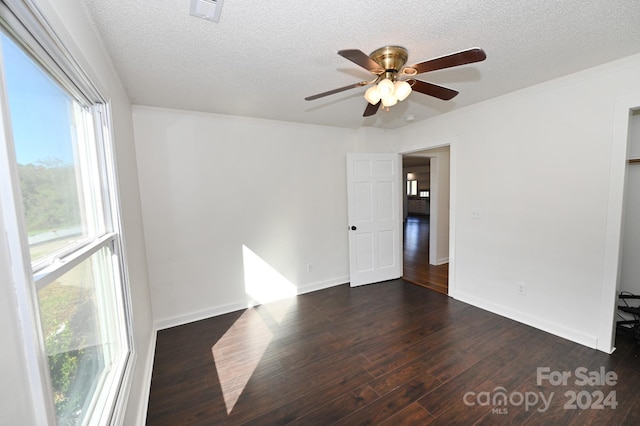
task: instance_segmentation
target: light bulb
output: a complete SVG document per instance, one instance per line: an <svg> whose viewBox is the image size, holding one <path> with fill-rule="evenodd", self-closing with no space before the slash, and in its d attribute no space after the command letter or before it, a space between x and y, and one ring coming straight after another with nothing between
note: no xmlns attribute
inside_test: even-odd
<svg viewBox="0 0 640 426"><path fill-rule="evenodd" d="M382 103L384 107L389 107L394 105L397 104L398 100L395 96L391 95L391 96L382 97Z"/></svg>
<svg viewBox="0 0 640 426"><path fill-rule="evenodd" d="M377 86L373 86L366 90L364 97L370 104L375 105L380 101L381 97L379 92Z"/></svg>
<svg viewBox="0 0 640 426"><path fill-rule="evenodd" d="M396 96L399 101L402 101L408 97L412 90L411 86L408 82L404 81L396 81L394 84L394 92L395 98Z"/></svg>
<svg viewBox="0 0 640 426"><path fill-rule="evenodd" d="M377 88L381 98L384 98L392 94L394 90L394 86L393 82L389 79L385 78L378 83Z"/></svg>

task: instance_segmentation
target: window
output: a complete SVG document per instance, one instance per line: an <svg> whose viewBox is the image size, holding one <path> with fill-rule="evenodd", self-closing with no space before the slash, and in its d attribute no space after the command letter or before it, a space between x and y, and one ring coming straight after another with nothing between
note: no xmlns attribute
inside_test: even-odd
<svg viewBox="0 0 640 426"><path fill-rule="evenodd" d="M2 179L13 190L11 194L3 193L1 201L4 217L14 217L13 223L5 223L5 228L12 228L17 238L10 239L11 249L24 265L23 276L16 272L15 284L19 293L26 295L20 301L20 309L38 337L31 351L45 355L33 357L39 365L31 367L45 373L38 376L43 392L41 412L55 417L59 425L106 422L111 415L131 351L125 300L123 264L116 200L111 170L107 109L101 100L83 90L87 81L75 81L72 74L52 68L52 57L42 57L32 52L40 52L18 36L24 28L16 29L3 20L0 42L0 90L2 124L0 166Z"/></svg>
<svg viewBox="0 0 640 426"><path fill-rule="evenodd" d="M418 181L416 180L407 180L407 195L413 196L417 195L417 191Z"/></svg>

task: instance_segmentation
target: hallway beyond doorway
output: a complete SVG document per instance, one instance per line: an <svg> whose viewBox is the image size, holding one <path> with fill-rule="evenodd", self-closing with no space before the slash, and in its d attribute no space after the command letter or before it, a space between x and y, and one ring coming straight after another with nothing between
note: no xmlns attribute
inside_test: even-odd
<svg viewBox="0 0 640 426"><path fill-rule="evenodd" d="M405 221L403 230L404 234L403 279L414 284L448 295L448 263L436 266L429 264L429 232L430 224L428 216L408 216Z"/></svg>

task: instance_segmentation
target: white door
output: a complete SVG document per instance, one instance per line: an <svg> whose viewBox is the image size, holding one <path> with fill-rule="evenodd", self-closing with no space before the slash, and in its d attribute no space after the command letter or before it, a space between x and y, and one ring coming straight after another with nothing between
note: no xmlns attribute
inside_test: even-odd
<svg viewBox="0 0 640 426"><path fill-rule="evenodd" d="M396 154L347 154L347 180L350 269L350 283L352 287L382 281L399 278L402 272L401 263L401 232L400 195L399 190L401 185L400 156Z"/></svg>

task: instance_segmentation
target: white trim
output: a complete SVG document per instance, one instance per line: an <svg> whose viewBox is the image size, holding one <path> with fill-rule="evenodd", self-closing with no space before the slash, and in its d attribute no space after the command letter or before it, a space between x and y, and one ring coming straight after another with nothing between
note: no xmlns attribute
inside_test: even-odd
<svg viewBox="0 0 640 426"><path fill-rule="evenodd" d="M154 325L157 330L161 330L190 323L209 318L237 311L247 309L250 301L247 297L245 300L225 305L213 306L209 308L202 310L172 317L155 321ZM296 295L300 295L348 283L349 281L349 276L342 276L335 279L308 284L297 287Z"/></svg>
<svg viewBox="0 0 640 426"><path fill-rule="evenodd" d="M33 0L5 0L0 6L0 14L8 23L12 31L20 40L22 47L28 50L32 57L44 68L78 101L87 106L97 103L104 102L104 99L53 28L47 16Z"/></svg>
<svg viewBox="0 0 640 426"><path fill-rule="evenodd" d="M215 306L202 310L179 315L164 319L157 320L153 323L157 331L162 330L190 323L217 316L245 309L247 308L247 301L243 301L225 305Z"/></svg>
<svg viewBox="0 0 640 426"><path fill-rule="evenodd" d="M140 402L134 424L138 425L142 425L146 424L152 376L154 362L157 337L157 330L154 330L152 333L147 354L145 358L146 362L144 366L143 377L141 381L141 394L138 399ZM124 425L124 414L125 410L122 411L123 416L118 419L118 425ZM124 403L129 402L128 393Z"/></svg>
<svg viewBox="0 0 640 426"><path fill-rule="evenodd" d="M521 312L477 298L468 294L456 291L454 295L450 290L450 296L456 299L493 313L533 327L557 336L583 345L591 348L596 349L598 345L598 337L580 332L546 320L542 318L525 314Z"/></svg>
<svg viewBox="0 0 640 426"><path fill-rule="evenodd" d="M55 424L56 416L53 401L49 396L51 388L39 313L36 303L37 297L33 283L26 229L23 218L23 205L20 193L17 166L15 160L15 151L9 113L5 106L8 102L4 86L4 73L2 63L2 56L0 56L0 142L0 176L0 205L3 209L4 230L11 258L11 276L13 281L7 284L13 285L20 314L20 334L23 339L24 354L35 420L39 424Z"/></svg>
<svg viewBox="0 0 640 426"><path fill-rule="evenodd" d="M449 189L449 252L448 283L448 294L451 295L455 290L455 275L456 267L455 269L456 258L455 254L456 216L456 209L457 193L456 189L457 163L457 143L451 141L449 145L450 149L450 168L449 172L450 176Z"/></svg>
<svg viewBox="0 0 640 426"><path fill-rule="evenodd" d="M322 281L314 283L303 285L298 288L297 294L300 295L324 289L348 283L349 281L349 277L347 274L346 276L338 277L334 279Z"/></svg>
<svg viewBox="0 0 640 426"><path fill-rule="evenodd" d="M429 257L428 261L430 265L439 265L437 258L438 250L439 224L440 216L439 214L441 185L439 174L441 164L440 157L428 157L430 167L429 171L430 177L430 195L429 242Z"/></svg>
<svg viewBox="0 0 640 426"><path fill-rule="evenodd" d="M46 267L39 270L35 273L33 278L36 288L42 288L59 278L83 262L103 248L114 242L117 234L109 233L98 237L91 242L83 246L77 247L68 255L60 258L55 258L53 262Z"/></svg>
<svg viewBox="0 0 640 426"><path fill-rule="evenodd" d="M137 361L137 353L131 352L130 355L124 363L124 370L121 382L116 391L117 394L111 415L111 424L116 425L124 425L124 417L133 380L135 373L135 365ZM110 409L112 407L104 407Z"/></svg>

